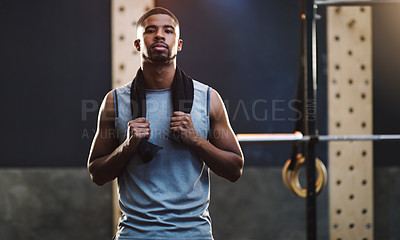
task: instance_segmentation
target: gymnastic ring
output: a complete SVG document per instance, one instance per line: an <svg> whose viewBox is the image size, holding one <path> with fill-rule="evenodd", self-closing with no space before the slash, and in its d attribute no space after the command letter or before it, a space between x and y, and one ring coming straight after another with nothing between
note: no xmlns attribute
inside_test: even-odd
<svg viewBox="0 0 400 240"><path fill-rule="evenodd" d="M291 162L291 159L288 159L284 165L282 169L282 179L284 183L284 184L292 193L296 194L296 193L293 189L291 183L293 172L293 170L288 170L288 168ZM296 155L296 159L299 159L303 157L304 156L300 153ZM296 163L297 165L297 162Z"/></svg>
<svg viewBox="0 0 400 240"><path fill-rule="evenodd" d="M299 180L299 173L300 169L305 163L305 159L301 154L297 154L297 161L295 167L293 171L287 170L291 160L289 159L285 164L282 171L282 175L283 181L285 185L290 191L303 198L305 198L307 194L307 190L301 187ZM319 194L325 188L327 181L327 172L325 167L323 163L317 157L316 162L316 168L318 175L316 182L316 194Z"/></svg>
<svg viewBox="0 0 400 240"><path fill-rule="evenodd" d="M290 184L297 195L303 198L306 198L307 194L307 189L301 187L299 180L299 173L300 169L305 163L305 159L306 158L302 157L298 158L298 162L293 170L292 176ZM315 191L317 195L322 192L322 191L325 187L327 182L327 172L325 167L321 160L317 158L316 161L316 168L318 175L315 185L316 188Z"/></svg>
<svg viewBox="0 0 400 240"><path fill-rule="evenodd" d="M292 178L292 175L293 171L289 170L288 169L289 166L291 162L291 159L288 159L284 165L282 169L282 179L284 184L292 193L296 194L292 187L290 183Z"/></svg>

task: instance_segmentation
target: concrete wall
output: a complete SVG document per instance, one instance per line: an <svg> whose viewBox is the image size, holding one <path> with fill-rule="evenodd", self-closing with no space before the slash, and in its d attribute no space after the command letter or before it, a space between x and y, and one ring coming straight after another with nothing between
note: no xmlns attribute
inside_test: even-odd
<svg viewBox="0 0 400 240"><path fill-rule="evenodd" d="M88 172L83 168L65 169L0 169L0 239L17 240L48 240L52 239L65 240L75 239L80 240L90 240L109 239L112 233L111 184L99 187L91 182Z"/></svg>
<svg viewBox="0 0 400 240"><path fill-rule="evenodd" d="M214 175L212 179L211 203L210 210L213 221L214 235L217 240L250 240L279 239L286 240L295 239L297 240L306 239L305 228L305 200L293 194L284 186L281 176L281 168L246 168L242 177L235 183L231 183ZM317 198L318 228L318 239L328 239L328 212L327 191L325 191Z"/></svg>
<svg viewBox="0 0 400 240"><path fill-rule="evenodd" d="M305 214L305 201L289 192L285 187L281 179L281 168L245 168L245 172L240 180L233 184L220 178L213 176L212 180L211 203L210 209L213 219L214 235L217 240L255 240L274 239L289 240L294 239L299 240L306 239L305 225L306 221ZM381 167L374 170L374 230L375 240L400 240L400 187L400 167ZM328 193L330 189L326 189L317 197L317 239L325 240L329 239Z"/></svg>
<svg viewBox="0 0 400 240"><path fill-rule="evenodd" d="M85 167L71 169L0 169L0 239L21 240L36 240L71 239L88 240L111 239L112 235L111 190L110 183L100 188L91 182ZM287 240L299 240L306 239L305 232L305 201L289 192L284 186L281 179L281 168L257 168L247 167L241 179L233 184L214 175L212 176L211 203L210 209L213 221L214 235L217 240L262 240L266 239ZM400 231L398 227L400 219L400 168L377 168L375 172L375 240L391 240L400 239ZM318 239L324 240L329 239L328 226L328 191L327 189L317 198L318 208Z"/></svg>
<svg viewBox="0 0 400 240"><path fill-rule="evenodd" d="M400 167L390 168L379 168L374 171L374 210L375 232L375 240L396 240L400 239L400 171Z"/></svg>

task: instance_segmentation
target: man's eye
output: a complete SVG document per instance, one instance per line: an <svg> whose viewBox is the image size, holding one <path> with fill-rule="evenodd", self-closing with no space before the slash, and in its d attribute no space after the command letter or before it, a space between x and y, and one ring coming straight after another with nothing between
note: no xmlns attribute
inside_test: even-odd
<svg viewBox="0 0 400 240"><path fill-rule="evenodd" d="M173 33L173 31L169 30L165 30L166 33Z"/></svg>
<svg viewBox="0 0 400 240"><path fill-rule="evenodd" d="M149 29L144 32L148 33L154 33L156 31L153 29Z"/></svg>

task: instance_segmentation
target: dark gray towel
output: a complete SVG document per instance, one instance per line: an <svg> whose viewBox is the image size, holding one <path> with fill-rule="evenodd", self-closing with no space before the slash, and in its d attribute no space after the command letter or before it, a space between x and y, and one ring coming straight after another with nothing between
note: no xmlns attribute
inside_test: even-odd
<svg viewBox="0 0 400 240"><path fill-rule="evenodd" d="M173 81L171 87L172 95L173 111L181 111L186 113L190 113L193 103L194 93L193 80L188 76L177 66ZM132 83L131 88L131 105L132 119L135 119L139 117L146 117L146 95L145 80L141 68L139 68L137 74ZM142 139L137 148L137 152L144 162L148 162L152 160L154 156L162 147L151 143L146 139ZM181 139L175 134L171 132L168 138L174 141L180 143Z"/></svg>

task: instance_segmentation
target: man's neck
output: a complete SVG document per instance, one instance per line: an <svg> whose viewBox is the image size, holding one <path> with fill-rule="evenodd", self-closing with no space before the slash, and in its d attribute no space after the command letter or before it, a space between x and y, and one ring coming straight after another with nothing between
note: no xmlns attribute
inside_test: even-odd
<svg viewBox="0 0 400 240"><path fill-rule="evenodd" d="M176 63L177 62L173 61L171 62L166 64L166 63L161 64L149 63L142 63L142 69L145 80L145 84L147 89L157 90L162 89L166 89L171 87L174 78L176 67Z"/></svg>

